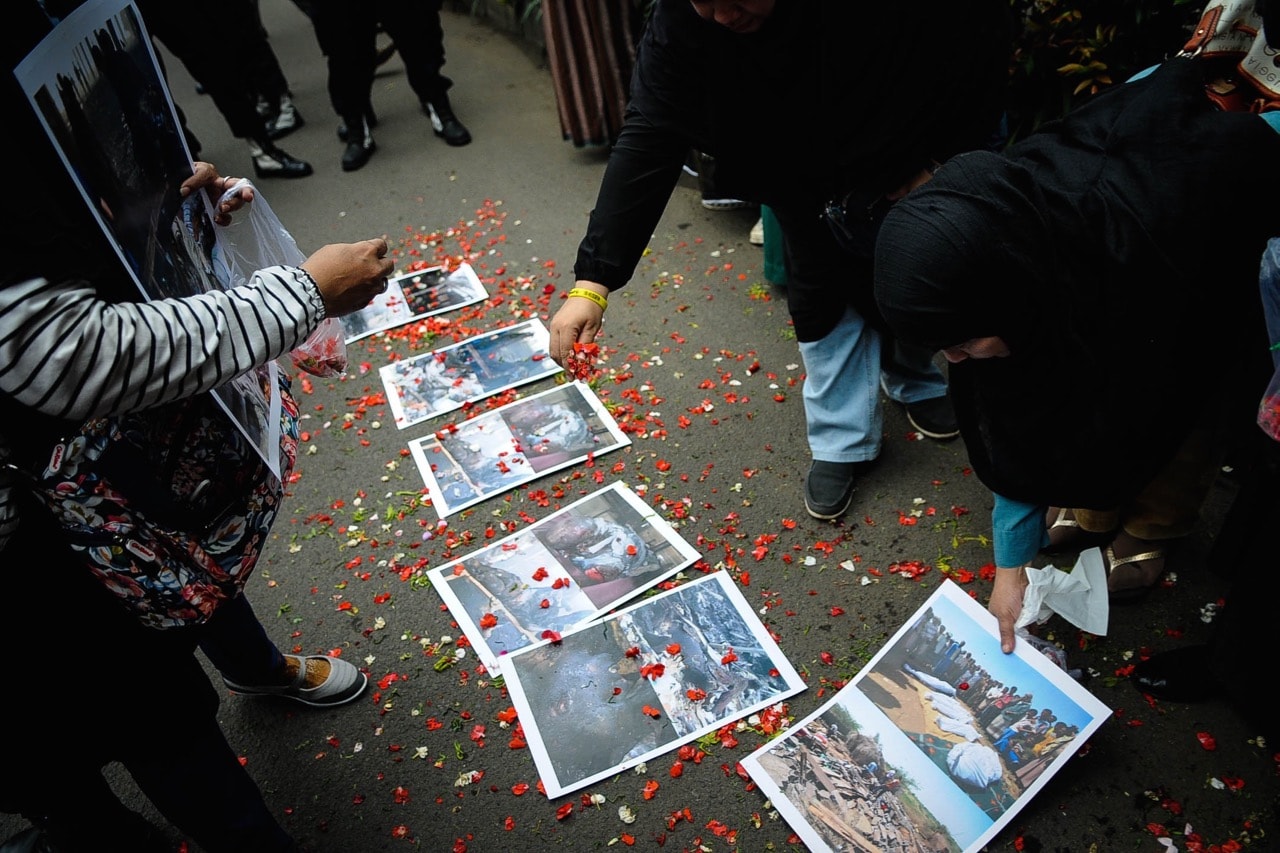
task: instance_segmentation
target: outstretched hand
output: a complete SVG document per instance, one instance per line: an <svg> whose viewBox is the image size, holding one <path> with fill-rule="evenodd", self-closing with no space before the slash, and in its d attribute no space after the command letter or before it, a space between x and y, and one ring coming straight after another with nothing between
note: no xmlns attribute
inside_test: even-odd
<svg viewBox="0 0 1280 853"><path fill-rule="evenodd" d="M1014 568L997 568L993 589L987 608L998 619L1001 648L1004 653L1011 653L1015 646L1015 625L1022 612L1025 593L1029 583L1024 566Z"/></svg>
<svg viewBox="0 0 1280 853"><path fill-rule="evenodd" d="M386 290L388 277L394 270L394 263L387 255L389 247L385 236L347 244L329 244L314 252L301 266L315 281L322 297L327 316L343 316L364 308L374 298Z"/></svg>
<svg viewBox="0 0 1280 853"><path fill-rule="evenodd" d="M586 344L592 343L602 328L604 311L600 306L588 299L571 297L566 299L552 319L549 331L549 353L554 361L573 375L578 375L572 368L575 357L575 343ZM574 286L588 288L607 296L607 288L591 282L580 281Z"/></svg>

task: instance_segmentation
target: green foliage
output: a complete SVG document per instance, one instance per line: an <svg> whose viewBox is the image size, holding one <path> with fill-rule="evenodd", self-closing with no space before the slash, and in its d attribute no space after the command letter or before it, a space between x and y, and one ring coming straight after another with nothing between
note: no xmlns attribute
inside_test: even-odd
<svg viewBox="0 0 1280 853"><path fill-rule="evenodd" d="M1202 0L1010 0L1015 19L1015 39L1011 65L1009 112L1010 141L1017 140L1045 122L1062 117L1091 96L1124 80L1133 74L1176 54L1188 37L1205 4Z"/></svg>

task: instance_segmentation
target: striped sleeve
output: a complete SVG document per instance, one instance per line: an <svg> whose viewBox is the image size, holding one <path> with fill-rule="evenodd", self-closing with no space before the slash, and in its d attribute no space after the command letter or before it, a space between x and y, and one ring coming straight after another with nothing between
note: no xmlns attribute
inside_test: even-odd
<svg viewBox="0 0 1280 853"><path fill-rule="evenodd" d="M0 292L0 388L21 404L53 416L76 420L153 407L212 389L285 354L304 340L326 316L321 296L312 278L300 268L277 266L258 271L245 286L183 298L116 304L101 301L89 282L33 279L7 285ZM0 475L0 552L20 522L8 483ZM7 459L9 450L0 434L0 463Z"/></svg>
<svg viewBox="0 0 1280 853"><path fill-rule="evenodd" d="M34 279L8 286L0 300L0 388L20 403L55 417L78 419L148 408L211 390L294 349L325 317L320 294L308 275L299 268L278 266L259 271L245 286L183 298L116 304L101 301L89 282Z"/></svg>

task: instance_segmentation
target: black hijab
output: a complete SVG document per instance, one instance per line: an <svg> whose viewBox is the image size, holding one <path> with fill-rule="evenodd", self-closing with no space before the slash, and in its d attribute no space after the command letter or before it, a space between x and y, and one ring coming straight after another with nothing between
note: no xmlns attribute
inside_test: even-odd
<svg viewBox="0 0 1280 853"><path fill-rule="evenodd" d="M1169 61L1147 78L1118 87L1010 149L1006 156L977 152L957 157L889 212L876 251L876 299L891 331L905 341L941 349L978 337L1000 336L1010 347L1010 357L967 361L950 366L950 389L971 461L984 484L1004 496L1045 504L1111 509L1130 499L1166 464L1191 427L1222 403L1251 353L1266 355L1256 277L1267 237L1280 232L1280 135L1254 115L1217 112L1204 96L1199 62L1185 59Z"/></svg>

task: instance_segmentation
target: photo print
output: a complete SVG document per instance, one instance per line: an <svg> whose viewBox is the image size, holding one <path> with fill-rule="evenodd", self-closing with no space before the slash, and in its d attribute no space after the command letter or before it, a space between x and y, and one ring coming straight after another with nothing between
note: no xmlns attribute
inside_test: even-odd
<svg viewBox="0 0 1280 853"><path fill-rule="evenodd" d="M506 655L541 641L545 631L564 632L611 610L646 589L668 579L697 560L700 554L625 484L618 481L466 557L431 570L427 575L488 669L497 673Z"/></svg>
<svg viewBox="0 0 1280 853"><path fill-rule="evenodd" d="M408 446L424 480L433 505L441 519L536 478L631 444L628 438L595 394L584 383L572 382L519 400L410 442Z"/></svg>
<svg viewBox="0 0 1280 853"><path fill-rule="evenodd" d="M945 582L854 679L814 713L742 761L743 767L812 851L871 851L884 849L884 839L905 840L903 849L977 851L993 838L1105 720L1111 711L1030 643L1020 640L1013 654L1002 654L995 618L950 581Z"/></svg>
<svg viewBox="0 0 1280 853"><path fill-rule="evenodd" d="M719 570L551 640L518 651L503 659L502 673L549 799L580 789L770 707L804 689L806 685L781 652L728 573Z"/></svg>
<svg viewBox="0 0 1280 853"><path fill-rule="evenodd" d="M192 158L166 83L137 7L122 0L106 0L76 7L13 71L83 198L142 295L148 299L191 296L226 288L214 259L221 243L203 192L182 199L180 184L193 173ZM280 404L277 366L273 363L212 391L221 407L276 475L280 473Z"/></svg>
<svg viewBox="0 0 1280 853"><path fill-rule="evenodd" d="M471 266L464 263L450 273L440 266L389 278L387 289L364 308L341 318L347 344L369 335L407 324L414 321L483 301L489 295Z"/></svg>
<svg viewBox="0 0 1280 853"><path fill-rule="evenodd" d="M549 333L541 321L535 319L517 325L506 327L413 357L399 360L380 368L380 375L398 427L404 428L460 408L466 403L480 401L498 392L559 373L562 369L549 356Z"/></svg>

